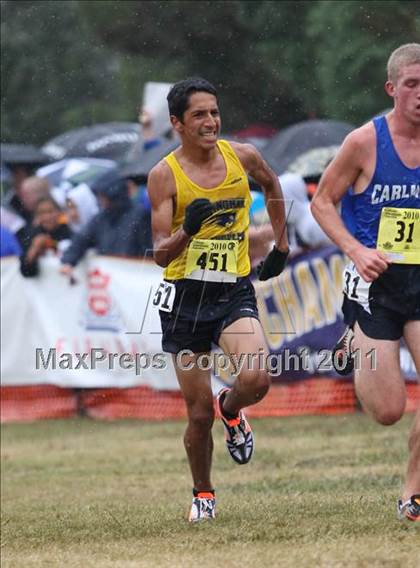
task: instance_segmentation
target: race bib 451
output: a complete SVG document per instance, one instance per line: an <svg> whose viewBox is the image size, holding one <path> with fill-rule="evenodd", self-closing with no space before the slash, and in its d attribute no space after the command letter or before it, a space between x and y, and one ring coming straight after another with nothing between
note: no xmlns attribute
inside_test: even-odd
<svg viewBox="0 0 420 568"><path fill-rule="evenodd" d="M232 240L202 239L193 239L190 244L187 255L185 274L185 278L218 282L235 282L237 277L238 241Z"/></svg>

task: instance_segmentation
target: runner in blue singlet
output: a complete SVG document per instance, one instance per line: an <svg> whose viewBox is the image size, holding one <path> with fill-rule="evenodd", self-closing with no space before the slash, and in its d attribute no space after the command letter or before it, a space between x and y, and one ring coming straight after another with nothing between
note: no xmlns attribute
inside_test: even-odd
<svg viewBox="0 0 420 568"><path fill-rule="evenodd" d="M355 322L353 343L349 341L354 357L356 391L364 409L379 423L390 425L399 420L404 413L406 402L406 390L399 363L399 343L403 336L420 374L420 80L420 43L403 45L392 53L388 62L388 79L385 85L386 92L394 99L394 107L391 112L364 125L348 136L336 157L324 173L312 203L312 212L324 231L347 255L351 261L344 272L344 292L354 313ZM420 521L420 410L417 410L409 441L410 455L406 477L399 506L400 517ZM349 187L352 187L349 198L354 222L353 234L346 227L336 209Z"/></svg>

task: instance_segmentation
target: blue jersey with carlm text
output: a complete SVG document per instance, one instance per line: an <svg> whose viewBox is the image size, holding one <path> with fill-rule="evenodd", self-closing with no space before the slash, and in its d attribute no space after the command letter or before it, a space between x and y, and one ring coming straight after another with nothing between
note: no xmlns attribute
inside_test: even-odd
<svg viewBox="0 0 420 568"><path fill-rule="evenodd" d="M389 130L385 115L373 119L376 132L376 167L371 181L364 192L355 195L352 188L349 193L352 202L351 207L354 225L353 229L355 238L364 245L370 248L376 248L378 230L381 212L384 207L420 209L420 167L412 168L407 167L401 160L395 149Z"/></svg>

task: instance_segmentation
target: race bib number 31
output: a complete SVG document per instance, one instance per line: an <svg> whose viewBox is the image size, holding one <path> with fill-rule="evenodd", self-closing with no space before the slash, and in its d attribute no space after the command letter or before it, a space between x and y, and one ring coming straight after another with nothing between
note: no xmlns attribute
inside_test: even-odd
<svg viewBox="0 0 420 568"><path fill-rule="evenodd" d="M227 282L236 280L237 270L238 242L233 240L201 239L193 239L189 246L186 263L185 278L213 281L222 281Z"/></svg>
<svg viewBox="0 0 420 568"><path fill-rule="evenodd" d="M349 299L356 302L364 308L370 314L369 297L369 291L371 284L362 279L355 266L354 263L349 263L345 268L343 276L344 278L344 285L343 292Z"/></svg>
<svg viewBox="0 0 420 568"><path fill-rule="evenodd" d="M387 254L392 261L396 263L409 264L420 264L420 209L388 208L382 208L377 241L377 249Z"/></svg>

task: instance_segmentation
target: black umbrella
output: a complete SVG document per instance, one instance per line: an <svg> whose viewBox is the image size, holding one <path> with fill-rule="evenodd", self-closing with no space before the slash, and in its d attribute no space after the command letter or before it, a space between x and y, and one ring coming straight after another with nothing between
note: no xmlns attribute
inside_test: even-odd
<svg viewBox="0 0 420 568"><path fill-rule="evenodd" d="M50 162L50 158L39 149L32 145L26 144L0 144L0 159L1 163L12 167L15 165L25 165L40 166Z"/></svg>
<svg viewBox="0 0 420 568"><path fill-rule="evenodd" d="M271 139L270 143L266 147L262 149L262 153L265 159L278 175L285 172L292 163L303 154L314 148L318 148L329 147L341 144L347 134L351 132L354 128L351 124L330 120L309 120L298 123L283 130Z"/></svg>
<svg viewBox="0 0 420 568"><path fill-rule="evenodd" d="M132 147L139 141L140 135L140 128L137 123L121 122L115 122L111 123L99 124L69 131L50 140L41 149L55 160L73 157L86 157L103 158L118 161L124 160Z"/></svg>
<svg viewBox="0 0 420 568"><path fill-rule="evenodd" d="M139 178L143 183L146 179L151 169L161 160L180 145L180 141L163 139L159 145L152 148L150 150L144 151L142 145L136 145L127 157L126 161L121 168L121 174L125 177Z"/></svg>

